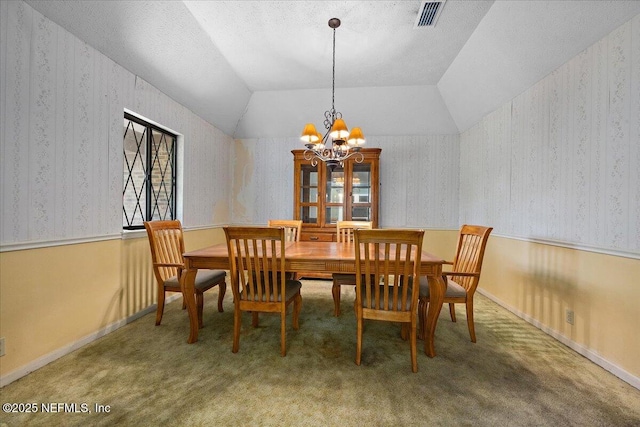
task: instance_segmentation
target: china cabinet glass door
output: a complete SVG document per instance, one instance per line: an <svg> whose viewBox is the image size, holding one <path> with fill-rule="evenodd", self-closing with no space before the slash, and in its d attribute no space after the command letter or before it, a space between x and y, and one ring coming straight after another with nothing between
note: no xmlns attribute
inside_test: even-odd
<svg viewBox="0 0 640 427"><path fill-rule="evenodd" d="M371 221L372 197L371 163L353 163L352 168L350 188L351 201L350 206L350 220L359 221Z"/></svg>
<svg viewBox="0 0 640 427"><path fill-rule="evenodd" d="M333 170L327 166L325 166L326 170L325 174L326 178L326 188L325 219L325 224L335 224L344 219L344 209L346 189L347 186L345 182L345 172L343 167L335 167Z"/></svg>
<svg viewBox="0 0 640 427"><path fill-rule="evenodd" d="M319 185L319 180L318 167L306 164L301 166L300 171L300 219L305 223L317 224L318 222Z"/></svg>

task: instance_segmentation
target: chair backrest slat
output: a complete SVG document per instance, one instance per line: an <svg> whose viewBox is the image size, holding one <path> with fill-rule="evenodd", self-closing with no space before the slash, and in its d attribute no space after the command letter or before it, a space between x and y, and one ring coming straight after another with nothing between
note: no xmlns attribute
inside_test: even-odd
<svg viewBox="0 0 640 427"><path fill-rule="evenodd" d="M294 241L300 241L301 236L302 224L302 220L268 220L268 227L284 227L285 233L285 241L291 242Z"/></svg>
<svg viewBox="0 0 640 427"><path fill-rule="evenodd" d="M144 223L150 245L153 265L154 269L154 273L161 282L178 275L184 263L183 257L184 249L184 240L182 227L180 221L176 220L162 220L158 221L149 221Z"/></svg>
<svg viewBox="0 0 640 427"><path fill-rule="evenodd" d="M267 279L268 289L268 293L274 295L274 300L277 300L280 293L280 287L277 280L278 276L278 269L280 264L278 257L278 251L276 247L276 240L271 240L268 242L270 245L271 260L270 264L271 268L269 269L270 273L269 281ZM282 239L286 240L285 234ZM269 266L265 265L265 270ZM280 275L284 278L284 273ZM265 243L265 250L266 248L266 242Z"/></svg>
<svg viewBox="0 0 640 427"><path fill-rule="evenodd" d="M285 281L285 234L284 227L226 227L225 231L230 259L231 272L234 298L247 301L270 301L277 302L280 295L284 295ZM284 304L284 297L280 303Z"/></svg>
<svg viewBox="0 0 640 427"><path fill-rule="evenodd" d="M353 233L355 229L372 229L373 223L370 221L337 221L336 225L337 231L337 241L341 243L346 243L353 242L354 238Z"/></svg>
<svg viewBox="0 0 640 427"><path fill-rule="evenodd" d="M489 235L493 229L492 227L487 227L471 225L463 225L460 230L457 249L452 269L453 272L476 273L480 274L485 250ZM451 278L462 286L468 291L473 290L477 287L478 281L478 277L462 276L456 276L452 273Z"/></svg>
<svg viewBox="0 0 640 427"><path fill-rule="evenodd" d="M356 294L357 304L361 304L364 308L388 312L416 312L419 288L412 283L418 283L422 243L424 230L397 230L383 229L373 230L357 229L355 233L356 255Z"/></svg>

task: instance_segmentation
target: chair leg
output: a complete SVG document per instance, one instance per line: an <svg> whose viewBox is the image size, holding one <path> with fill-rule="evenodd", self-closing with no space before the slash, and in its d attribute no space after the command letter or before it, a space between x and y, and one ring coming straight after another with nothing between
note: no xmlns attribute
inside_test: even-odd
<svg viewBox="0 0 640 427"><path fill-rule="evenodd" d="M155 325L157 326L161 324L165 302L165 295L164 288L159 286L158 291L158 299ZM183 301L184 303L184 298Z"/></svg>
<svg viewBox="0 0 640 427"><path fill-rule="evenodd" d="M334 315L335 317L339 317L341 313L340 309L341 293L340 285L334 282L332 287L332 291L334 303Z"/></svg>
<svg viewBox="0 0 640 427"><path fill-rule="evenodd" d="M409 339L410 327L410 323L402 323L401 326L401 338L403 341L407 341Z"/></svg>
<svg viewBox="0 0 640 427"><path fill-rule="evenodd" d="M299 294L295 297L294 302L293 313L292 318L294 331L299 329L299 315L300 317L302 299L300 294Z"/></svg>
<svg viewBox="0 0 640 427"><path fill-rule="evenodd" d="M473 311L473 300L471 299L472 300L467 300L466 305L466 311L468 327L470 335L471 340L474 344L476 341L476 337L474 324Z"/></svg>
<svg viewBox="0 0 640 427"><path fill-rule="evenodd" d="M218 285L219 290L218 301L218 311L220 312L224 312L223 307L223 302L226 291L226 282L223 282Z"/></svg>
<svg viewBox="0 0 640 427"><path fill-rule="evenodd" d="M449 309L452 322L456 322L455 308L455 304L453 303L449 303Z"/></svg>
<svg viewBox="0 0 640 427"><path fill-rule="evenodd" d="M241 322L241 311L237 303L234 308L234 330L233 341L232 352L237 353L239 349L239 342Z"/></svg>
<svg viewBox="0 0 640 427"><path fill-rule="evenodd" d="M418 329L419 327L418 333L420 338L424 340L424 349L425 353L428 353L428 340L426 339L427 331L426 325L427 319L428 304L429 304L427 300L420 298L418 306Z"/></svg>
<svg viewBox="0 0 640 427"><path fill-rule="evenodd" d="M412 372L418 372L417 359L417 330L416 319L414 318L410 324L410 348L411 358ZM409 326L409 324L406 325Z"/></svg>
<svg viewBox="0 0 640 427"><path fill-rule="evenodd" d="M252 314L252 326L254 327L258 327L259 325L259 320L258 313L257 311L253 311Z"/></svg>
<svg viewBox="0 0 640 427"><path fill-rule="evenodd" d="M362 340L363 328L363 320L360 315L359 317L358 315L357 322L357 338L356 355L356 359L355 361L356 365L360 366L361 364Z"/></svg>
<svg viewBox="0 0 640 427"><path fill-rule="evenodd" d="M203 304L204 300L203 293L201 292L197 292L196 295L197 310L198 324L199 328L203 328Z"/></svg>
<svg viewBox="0 0 640 427"><path fill-rule="evenodd" d="M423 339L424 330L425 330L424 324L426 317L426 312L425 307L427 304L423 299L419 299L417 312L418 314L418 338Z"/></svg>
<svg viewBox="0 0 640 427"><path fill-rule="evenodd" d="M281 355L282 357L286 356L286 310L282 312L281 313Z"/></svg>

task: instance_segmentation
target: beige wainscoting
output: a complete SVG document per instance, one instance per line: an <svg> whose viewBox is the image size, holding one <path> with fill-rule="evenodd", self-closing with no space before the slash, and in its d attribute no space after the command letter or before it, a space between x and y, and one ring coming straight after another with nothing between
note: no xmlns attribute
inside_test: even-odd
<svg viewBox="0 0 640 427"><path fill-rule="evenodd" d="M0 363L0 377L5 384L120 326L155 304L156 291L151 270L147 240L142 238L115 240L0 253L0 336L5 338L6 352ZM635 357L640 351L640 340L637 330L640 320L640 309L636 306L640 298L640 260L501 237L493 236L489 239L480 286L482 292L553 335L582 351L586 355L629 382L637 384L640 376L640 361ZM426 230L424 250L447 259L453 257L458 230ZM186 231L185 242L187 250L225 242L222 228ZM573 326L565 322L565 309L573 309L575 322Z"/></svg>
<svg viewBox="0 0 640 427"><path fill-rule="evenodd" d="M153 307L156 302L156 287L152 272L148 243L145 234L139 234L145 237L121 239L6 252L0 253L0 337L4 337L6 353L0 361L0 375L2 386L89 342L125 324L127 320ZM187 250L225 242L222 228L189 231L185 232L185 244Z"/></svg>
<svg viewBox="0 0 640 427"><path fill-rule="evenodd" d="M425 229L425 233L423 241L423 251L427 252L434 255L443 258L441 259L452 261L455 254L458 234L459 230L435 230Z"/></svg>
<svg viewBox="0 0 640 427"><path fill-rule="evenodd" d="M547 332L637 387L640 383L640 335L637 330L640 323L640 260L533 242L492 236L488 242L480 285L480 291ZM574 325L566 322L566 310L572 310L574 314Z"/></svg>

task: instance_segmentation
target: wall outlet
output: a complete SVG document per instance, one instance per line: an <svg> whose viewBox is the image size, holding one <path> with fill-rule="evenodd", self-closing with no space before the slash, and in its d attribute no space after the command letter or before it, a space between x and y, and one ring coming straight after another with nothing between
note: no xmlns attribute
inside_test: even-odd
<svg viewBox="0 0 640 427"><path fill-rule="evenodd" d="M0 357L5 355L5 338L0 338Z"/></svg>
<svg viewBox="0 0 640 427"><path fill-rule="evenodd" d="M572 325L574 324L574 311L569 309L566 309L566 322Z"/></svg>

